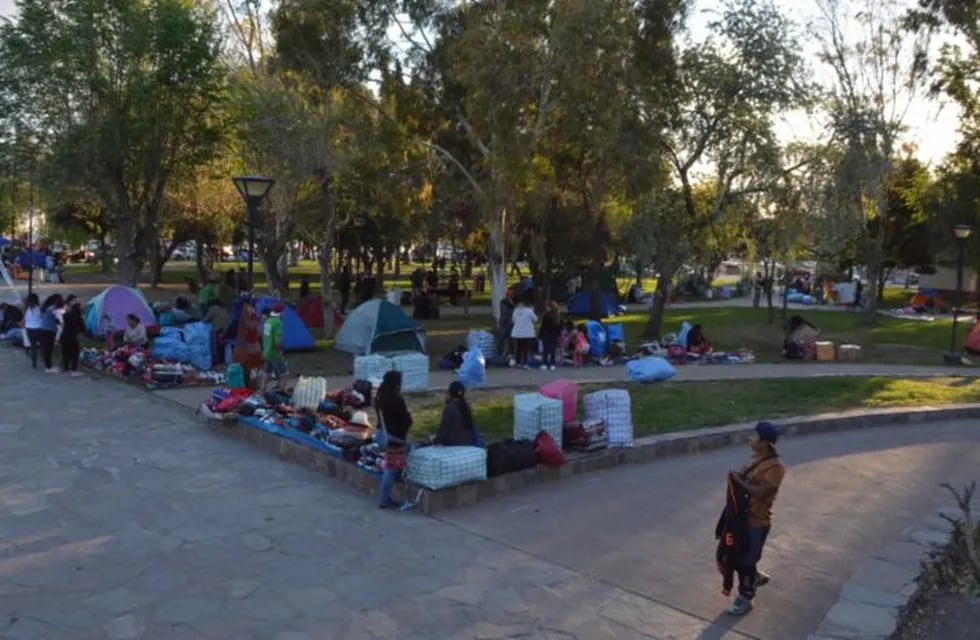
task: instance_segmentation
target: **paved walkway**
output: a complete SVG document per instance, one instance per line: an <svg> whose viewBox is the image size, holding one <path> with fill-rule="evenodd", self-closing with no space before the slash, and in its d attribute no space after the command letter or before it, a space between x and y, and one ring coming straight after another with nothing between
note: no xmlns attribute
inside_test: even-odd
<svg viewBox="0 0 980 640"><path fill-rule="evenodd" d="M787 363L782 364L700 365L681 365L672 381L701 381L760 380L845 376L878 376L900 378L955 377L980 378L980 368L966 367L918 366L851 363ZM595 367L577 369L569 367L551 371L488 368L486 389L519 388L536 388L549 381L557 379L571 379L583 384L626 384L624 367ZM185 388L155 391L154 394L185 406L195 408L211 394L211 388ZM450 371L432 371L430 375L430 390L443 392L456 377ZM348 388L353 382L352 376L328 377L328 389Z"/></svg>
<svg viewBox="0 0 980 640"><path fill-rule="evenodd" d="M184 413L131 387L31 373L21 359L0 351L0 405L0 637L11 640L166 639L304 640L517 638L603 640L666 638L795 640L811 634L855 566L879 546L932 511L944 496L936 482L974 479L980 464L980 441L974 424L942 423L787 440L782 452L790 468L764 564L775 576L752 615L734 626L719 613L725 605L713 563L713 526L722 502L724 470L739 465L745 451L724 450L575 478L447 514L440 519L376 510L372 499L193 423Z"/></svg>

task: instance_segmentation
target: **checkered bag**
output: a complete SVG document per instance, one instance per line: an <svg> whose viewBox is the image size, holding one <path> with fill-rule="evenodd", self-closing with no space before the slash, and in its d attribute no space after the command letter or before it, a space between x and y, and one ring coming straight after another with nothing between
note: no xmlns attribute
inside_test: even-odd
<svg viewBox="0 0 980 640"><path fill-rule="evenodd" d="M554 439L558 446L562 446L563 405L561 401L546 397L538 393L522 394L514 396L514 439L534 441L540 431L545 431Z"/></svg>
<svg viewBox="0 0 980 640"><path fill-rule="evenodd" d="M472 330L468 332L467 341L467 346L471 349L477 349L488 359L496 355L496 340L492 333L486 331Z"/></svg>
<svg viewBox="0 0 980 640"><path fill-rule="evenodd" d="M413 449L409 454L406 478L408 482L430 489L435 490L476 481L485 481L487 477L487 463L486 450L478 447L454 446L430 446Z"/></svg>
<svg viewBox="0 0 980 640"><path fill-rule="evenodd" d="M605 422L608 438L608 447L633 447L633 428L630 396L627 390L607 389L588 394L583 399L585 420L601 420Z"/></svg>
<svg viewBox="0 0 980 640"><path fill-rule="evenodd" d="M414 392L429 391L429 378L430 362L427 356L420 353L410 353L392 356L391 360L393 370L402 372L402 390L408 392Z"/></svg>
<svg viewBox="0 0 980 640"><path fill-rule="evenodd" d="M544 396L555 399L560 400L563 406L563 422L567 423L575 421L578 401L578 387L576 382L569 380L557 380L544 384L539 389L539 393Z"/></svg>
<svg viewBox="0 0 980 640"><path fill-rule="evenodd" d="M301 376L295 386L291 400L291 404L296 408L316 411L326 395L327 391L327 382L326 378L320 377L309 377Z"/></svg>
<svg viewBox="0 0 980 640"><path fill-rule="evenodd" d="M393 368L392 359L386 356L374 354L370 355L356 356L354 360L354 371L353 376L356 381L362 379L374 382L380 382L383 378L384 374Z"/></svg>

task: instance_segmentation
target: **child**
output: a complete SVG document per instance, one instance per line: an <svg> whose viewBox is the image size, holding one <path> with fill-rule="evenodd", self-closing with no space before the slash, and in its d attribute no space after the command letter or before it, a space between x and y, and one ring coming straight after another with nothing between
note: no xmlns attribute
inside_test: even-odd
<svg viewBox="0 0 980 640"><path fill-rule="evenodd" d="M566 321L559 337L558 345L563 361L563 365L567 361L572 361L574 356L574 343L575 331L574 324L570 321Z"/></svg>
<svg viewBox="0 0 980 640"><path fill-rule="evenodd" d="M590 352L590 346L587 331L587 327L583 324L578 327L575 334L574 351L573 359L575 368L579 368L583 366L586 357Z"/></svg>

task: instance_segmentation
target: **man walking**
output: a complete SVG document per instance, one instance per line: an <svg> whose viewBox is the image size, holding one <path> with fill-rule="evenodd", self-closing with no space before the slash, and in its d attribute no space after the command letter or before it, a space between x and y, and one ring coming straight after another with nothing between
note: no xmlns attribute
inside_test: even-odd
<svg viewBox="0 0 980 640"><path fill-rule="evenodd" d="M264 316L266 311L270 311L269 317L265 319L263 327L262 354L266 363L265 376L263 382L263 391L265 391L269 379L275 380L277 388L281 383L281 379L286 371L286 365L283 353L283 328L281 316L285 309L283 303L278 303L270 309L267 308L263 313Z"/></svg>
<svg viewBox="0 0 980 640"><path fill-rule="evenodd" d="M757 566L772 524L772 508L786 469L780 460L775 447L778 436L777 428L769 422L759 422L750 439L752 457L741 471L731 471L730 476L735 486L745 491L748 496L748 542L746 555L736 568L739 584L739 594L726 612L731 615L741 616L750 612L757 587L767 584L770 579L768 575L758 570Z"/></svg>

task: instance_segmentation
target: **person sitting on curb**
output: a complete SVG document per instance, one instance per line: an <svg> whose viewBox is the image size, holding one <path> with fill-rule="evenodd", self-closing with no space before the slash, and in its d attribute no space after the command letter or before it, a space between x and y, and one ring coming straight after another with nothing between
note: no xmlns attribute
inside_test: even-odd
<svg viewBox="0 0 980 640"><path fill-rule="evenodd" d="M750 612L757 588L770 582L770 576L758 570L757 566L772 525L772 507L785 474L786 470L779 458L775 445L778 439L778 432L775 426L767 422L759 422L750 439L752 456L742 470L729 472L731 480L748 494L748 552L736 568L739 584L738 588L739 594L725 613L739 617Z"/></svg>

